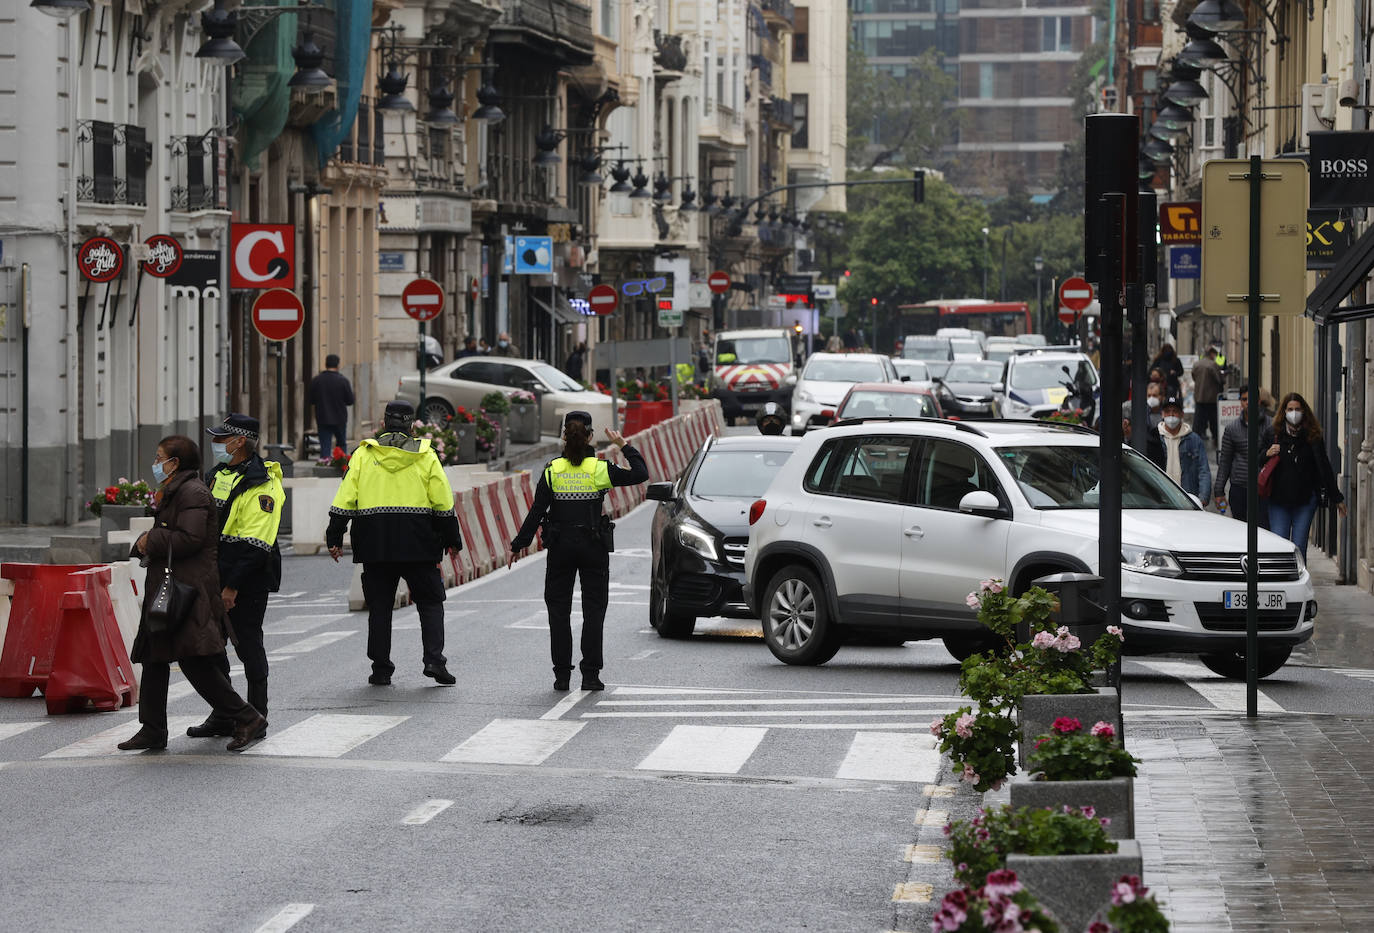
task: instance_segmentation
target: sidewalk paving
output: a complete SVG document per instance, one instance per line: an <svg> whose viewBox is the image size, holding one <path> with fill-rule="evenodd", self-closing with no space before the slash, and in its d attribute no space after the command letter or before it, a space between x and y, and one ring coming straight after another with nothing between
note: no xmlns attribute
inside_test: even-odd
<svg viewBox="0 0 1374 933"><path fill-rule="evenodd" d="M1374 786L1374 717L1286 713L1261 715L1258 719L1179 716L1173 719L1126 723L1127 746L1143 761L1136 784L1136 833L1144 855L1145 880L1165 905L1175 931L1362 931L1374 928ZM1320 608L1315 639L1289 663L1374 669L1374 597L1354 586L1335 586L1336 567L1315 551L1310 558Z"/></svg>

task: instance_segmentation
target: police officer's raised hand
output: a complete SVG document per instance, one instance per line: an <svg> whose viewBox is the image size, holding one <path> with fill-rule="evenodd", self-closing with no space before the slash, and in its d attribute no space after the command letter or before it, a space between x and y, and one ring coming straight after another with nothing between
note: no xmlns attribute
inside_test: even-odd
<svg viewBox="0 0 1374 933"><path fill-rule="evenodd" d="M620 433L609 428L604 428L605 435L609 442L618 448L623 448L627 443L625 439Z"/></svg>
<svg viewBox="0 0 1374 933"><path fill-rule="evenodd" d="M328 552L334 561L338 562L342 554L342 546L329 546Z"/></svg>

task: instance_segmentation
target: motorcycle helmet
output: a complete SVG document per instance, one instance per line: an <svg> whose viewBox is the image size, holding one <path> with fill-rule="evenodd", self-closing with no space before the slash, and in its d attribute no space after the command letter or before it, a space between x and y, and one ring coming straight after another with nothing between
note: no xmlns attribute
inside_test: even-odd
<svg viewBox="0 0 1374 933"><path fill-rule="evenodd" d="M767 435L781 435L786 425L786 415L776 402L768 402L759 412L756 418L756 423L761 433Z"/></svg>

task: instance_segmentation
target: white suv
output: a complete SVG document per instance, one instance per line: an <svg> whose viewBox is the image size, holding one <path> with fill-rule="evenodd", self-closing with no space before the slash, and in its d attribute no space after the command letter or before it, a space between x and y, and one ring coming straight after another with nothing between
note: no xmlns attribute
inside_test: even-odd
<svg viewBox="0 0 1374 933"><path fill-rule="evenodd" d="M1022 421L945 422L930 420L886 420L841 424L806 437L751 511L745 594L774 656L790 664L822 664L834 655L847 636L942 640L959 659L986 645L986 633L964 600L982 579L1002 578L1014 592L1023 592L1040 576L1060 572L1096 572L1098 559L1098 435L1084 429ZM1122 617L1127 653L1196 652L1211 669L1228 677L1243 677L1246 524L1205 511L1154 465L1128 448L1123 451ZM1317 608L1305 562L1291 542L1264 530L1259 531L1261 677L1280 669L1294 646L1311 637Z"/></svg>
<svg viewBox="0 0 1374 933"><path fill-rule="evenodd" d="M891 359L881 354L865 353L838 353L818 352L809 357L793 392L791 411L792 435L802 435L810 428L828 426L850 386L857 383L883 383L900 381Z"/></svg>

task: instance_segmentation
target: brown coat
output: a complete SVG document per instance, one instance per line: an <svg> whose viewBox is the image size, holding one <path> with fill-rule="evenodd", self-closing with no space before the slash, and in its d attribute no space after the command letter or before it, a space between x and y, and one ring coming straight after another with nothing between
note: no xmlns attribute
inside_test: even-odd
<svg viewBox="0 0 1374 933"><path fill-rule="evenodd" d="M144 595L144 611L131 654L133 662L170 662L189 657L216 655L224 651L229 627L218 577L217 550L219 531L217 510L209 489L198 475L189 471L178 471L162 488L162 500L156 511L154 528L148 532L145 547L148 571ZM147 602L158 589L165 575L170 552L173 578L195 588L197 593L188 616L174 633L154 635L148 632L146 616Z"/></svg>

